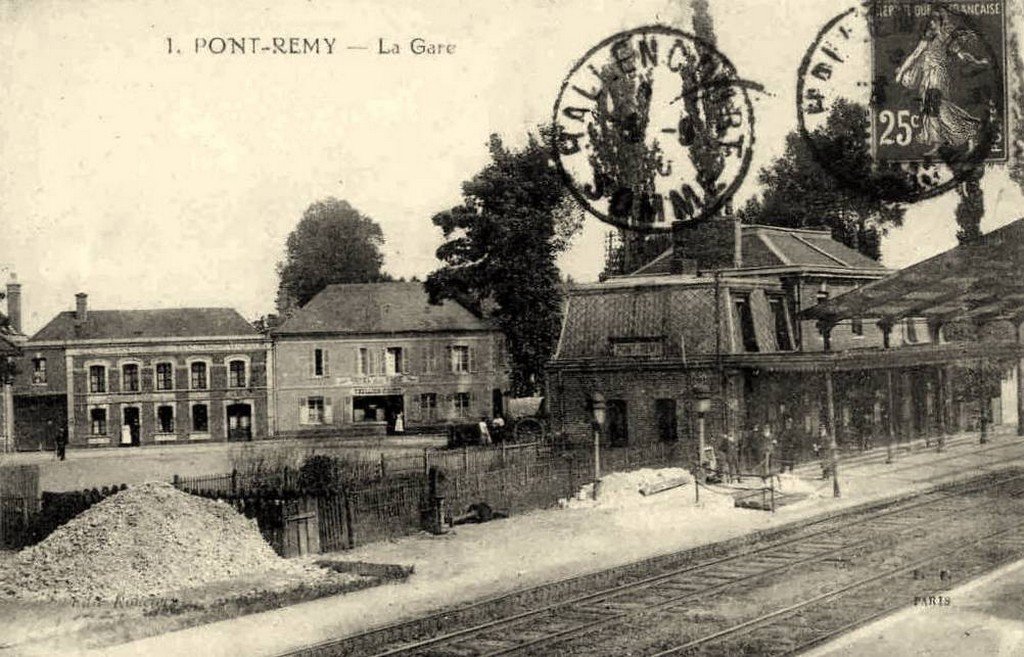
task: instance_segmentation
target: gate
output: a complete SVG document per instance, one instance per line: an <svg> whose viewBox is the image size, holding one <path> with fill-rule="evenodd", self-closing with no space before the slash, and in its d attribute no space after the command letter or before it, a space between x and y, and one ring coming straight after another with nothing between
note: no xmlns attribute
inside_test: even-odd
<svg viewBox="0 0 1024 657"><path fill-rule="evenodd" d="M321 552L330 552L353 548L354 544L352 532L352 511L348 496L341 494L317 497L317 507L319 531L319 544Z"/></svg>

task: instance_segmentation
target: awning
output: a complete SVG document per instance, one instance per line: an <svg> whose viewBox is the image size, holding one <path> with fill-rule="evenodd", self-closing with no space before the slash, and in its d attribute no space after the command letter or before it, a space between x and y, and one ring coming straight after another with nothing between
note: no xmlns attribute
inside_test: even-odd
<svg viewBox="0 0 1024 657"><path fill-rule="evenodd" d="M799 316L833 325L845 319L862 318L877 318L882 325L891 325L906 317L925 318L937 323L966 319L981 323L1000 320L1020 321L1024 316L1024 220L1019 220L982 236L977 243L961 245L927 260L803 311Z"/></svg>

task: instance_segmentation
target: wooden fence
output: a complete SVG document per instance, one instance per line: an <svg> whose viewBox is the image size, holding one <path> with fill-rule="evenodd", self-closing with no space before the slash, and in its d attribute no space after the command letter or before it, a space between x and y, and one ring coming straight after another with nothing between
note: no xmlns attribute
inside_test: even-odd
<svg viewBox="0 0 1024 657"><path fill-rule="evenodd" d="M442 499L440 513L450 519L466 512L472 505L483 502L494 509L514 513L553 506L593 480L593 455L587 447L556 451L539 444L528 444L425 451L416 468L383 458L373 480L340 480L336 486L315 490L302 490L297 469L260 479L232 473L205 477L175 477L174 484L182 490L209 497L224 499L257 520L266 538L279 550L287 530L281 517L262 517L257 500L281 500L280 504L301 497L315 500L317 545L321 551L334 551L431 529L438 514L437 503ZM602 474L642 467L661 467L685 464L687 456L677 445L663 443L601 450ZM437 490L431 492L425 467L439 472Z"/></svg>
<svg viewBox="0 0 1024 657"><path fill-rule="evenodd" d="M39 465L9 465L0 467L0 497L25 498L35 498L39 496Z"/></svg>

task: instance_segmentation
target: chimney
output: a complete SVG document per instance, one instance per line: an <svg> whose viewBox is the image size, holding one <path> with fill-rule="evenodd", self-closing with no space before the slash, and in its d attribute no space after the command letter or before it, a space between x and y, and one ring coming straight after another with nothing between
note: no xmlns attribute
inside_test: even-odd
<svg viewBox="0 0 1024 657"><path fill-rule="evenodd" d="M7 304L7 312L11 327L17 334L22 332L21 286L17 281L16 274L12 273L9 281L6 286Z"/></svg>
<svg viewBox="0 0 1024 657"><path fill-rule="evenodd" d="M88 294L80 292L75 295L76 299L76 312L75 317L77 322L85 322L87 318L87 302Z"/></svg>

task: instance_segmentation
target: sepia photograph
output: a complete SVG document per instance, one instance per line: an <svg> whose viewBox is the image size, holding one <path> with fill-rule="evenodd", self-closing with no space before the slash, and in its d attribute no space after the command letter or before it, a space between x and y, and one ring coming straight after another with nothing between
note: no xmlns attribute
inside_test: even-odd
<svg viewBox="0 0 1024 657"><path fill-rule="evenodd" d="M278 0L0 0L0 657L892 657L1024 656L1024 0Z"/></svg>

